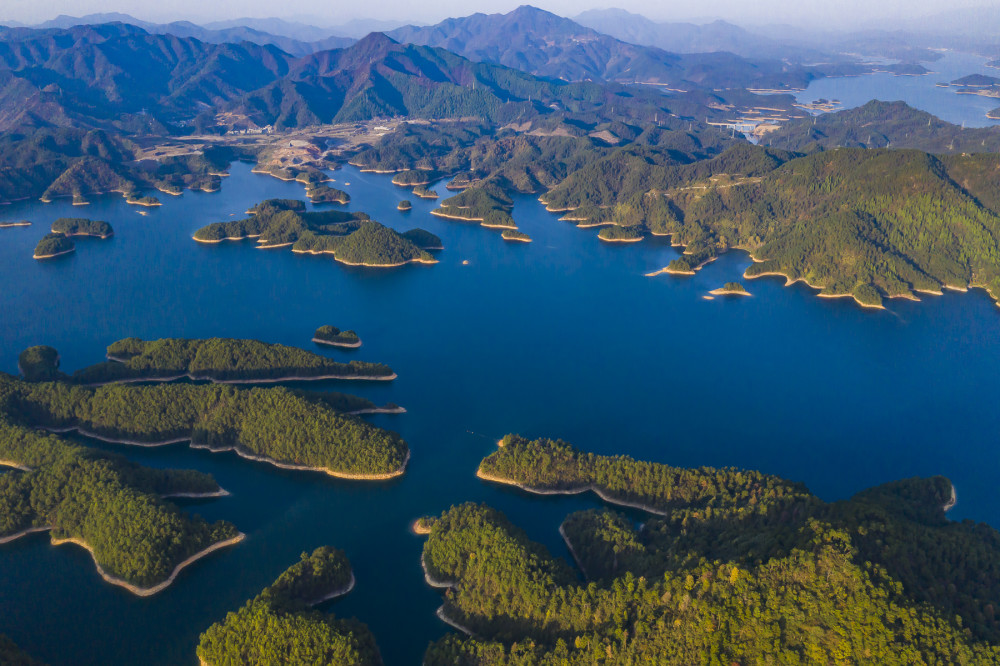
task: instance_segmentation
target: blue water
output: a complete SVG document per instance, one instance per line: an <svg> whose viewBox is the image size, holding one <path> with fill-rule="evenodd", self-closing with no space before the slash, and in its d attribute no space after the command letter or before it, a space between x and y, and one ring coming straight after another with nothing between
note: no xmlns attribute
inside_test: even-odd
<svg viewBox="0 0 1000 666"><path fill-rule="evenodd" d="M916 108L929 112L949 122L970 127L983 127L997 125L1000 121L988 119L985 114L1000 106L1000 99L954 93L955 88L940 88L936 83L947 83L971 74L983 74L1000 78L1000 70L986 66L987 58L961 52L947 51L939 61L924 64L932 73L922 76L899 76L883 73L855 77L825 78L812 81L805 90L794 95L799 102L811 102L821 98L840 100L846 109L860 106L874 99L885 101L901 100Z"/></svg>
<svg viewBox="0 0 1000 666"><path fill-rule="evenodd" d="M738 465L799 479L826 500L842 498L876 483L917 475L947 474L957 486L959 502L951 516L1000 523L1000 500L996 495L1000 313L983 291L924 298L924 302L892 301L887 312L864 311L849 301L817 299L807 287L784 288L781 279L746 281L753 298L703 300L706 292L740 276L750 261L742 252L729 253L691 278L643 277L678 255L664 239L613 247L546 212L532 196L517 196L514 216L533 244L504 243L497 232L431 217L434 202L415 199L380 176L346 168L333 174L358 209L400 230L419 225L443 237L440 264L387 270L346 268L325 257L303 257L284 250L257 250L252 243L195 244L189 237L202 224L234 218L263 197L304 197L301 186L258 175L238 163L218 194L186 193L141 216L119 198L103 198L84 210L61 202L0 207L0 217L33 219L35 226L0 231L0 370L16 372L16 354L27 345L49 344L59 348L67 372L100 360L107 344L124 336L248 337L311 348L310 335L322 323L358 330L365 344L359 351L315 350L333 357L386 361L400 374L393 383L324 382L322 387L402 404L408 413L372 419L403 434L413 452L406 476L388 483L341 482L318 474L290 472L180 445L156 449L114 448L145 465L196 468L213 474L233 496L186 506L210 519L228 519L249 535L245 542L190 567L164 593L142 600L100 581L86 552L71 546L51 547L43 534L0 547L0 629L42 660L60 664L193 664L198 634L266 586L303 551L328 543L346 550L356 570L357 588L329 610L370 624L387 664L418 664L426 645L449 630L434 615L441 595L424 584L418 562L422 541L407 531L412 519L469 499L495 505L561 556L567 554L555 530L567 512L598 504L592 497L541 498L482 483L472 473L504 433L561 437L586 450L631 455L679 465ZM31 260L32 248L54 218L69 214L108 219L117 232L112 240L77 240L77 253L48 263ZM394 208L403 196L414 201L412 213Z"/></svg>

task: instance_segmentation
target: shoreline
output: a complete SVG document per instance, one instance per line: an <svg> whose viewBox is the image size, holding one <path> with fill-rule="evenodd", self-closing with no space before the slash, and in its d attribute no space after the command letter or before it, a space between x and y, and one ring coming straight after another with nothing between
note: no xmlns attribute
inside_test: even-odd
<svg viewBox="0 0 1000 666"><path fill-rule="evenodd" d="M53 433L77 431L80 435L108 443L129 445L152 448L187 442L192 449L201 450L207 450L213 453L220 453L232 451L243 458L257 462L264 462L280 468L298 471L309 471L322 472L332 477L351 480L388 480L403 475L410 459L410 451L408 450L403 462L398 469L388 473L372 474L341 472L320 467L313 467L281 462L265 456L259 456L241 450L235 446L220 448L214 448L208 445L195 443L190 436L167 440L153 441L142 441L119 438L112 438L91 433L77 426L62 429L44 428Z"/></svg>
<svg viewBox="0 0 1000 666"><path fill-rule="evenodd" d="M668 512L650 506L619 499L608 496L604 490L592 484L568 489L544 489L527 486L518 482L484 473L481 469L477 469L476 476L482 480L516 487L529 493L543 495L571 495L580 494L591 491L605 502L619 506L641 510L658 516L669 516Z"/></svg>
<svg viewBox="0 0 1000 666"><path fill-rule="evenodd" d="M75 252L76 247L56 253L44 255L33 254L33 259L37 260L41 260L48 259L56 257L61 256Z"/></svg>
<svg viewBox="0 0 1000 666"><path fill-rule="evenodd" d="M822 290L827 287L811 284L805 277L800 277L793 279L788 275L779 271L769 271L752 275L748 275L749 267L744 272L743 277L746 279L755 279L763 277L777 276L784 277L786 281L784 286L789 287L800 281L812 289ZM851 297L860 306L864 308L873 309L886 310L885 306L881 304L867 304L860 301L855 295L850 293L838 294L827 294L819 293L814 296L827 299ZM751 253L750 258L756 264L764 262L757 260Z"/></svg>
<svg viewBox="0 0 1000 666"><path fill-rule="evenodd" d="M457 584L456 582L440 581L432 577L427 568L423 553L421 556L421 567L423 570L426 583L433 588L442 589L451 589ZM455 621L446 614L444 604L436 610L436 616L445 623L454 628L470 636L475 636L474 632Z"/></svg>
<svg viewBox="0 0 1000 666"><path fill-rule="evenodd" d="M220 487L220 490L200 493L194 492L183 492L171 493L160 495L160 499L171 499L175 498L188 499L207 499L231 496L230 492Z"/></svg>
<svg viewBox="0 0 1000 666"><path fill-rule="evenodd" d="M399 405L394 408L382 407L366 408L342 413L349 415L383 414L402 414L407 412L407 410Z"/></svg>
<svg viewBox="0 0 1000 666"><path fill-rule="evenodd" d="M335 261L344 265L350 266L380 268L391 268L400 267L412 263L416 263L430 265L440 263L435 259L426 259L416 258L392 264L375 264L363 262L352 262L341 259L337 257L334 251L326 250L298 250L292 249L293 254L306 254L316 256L327 254L332 255Z"/></svg>
<svg viewBox="0 0 1000 666"><path fill-rule="evenodd" d="M442 218L467 222L483 222L485 218L479 217L464 217L445 213L439 208L430 211L430 214Z"/></svg>
<svg viewBox="0 0 1000 666"><path fill-rule="evenodd" d="M315 337L310 340L315 343L344 348L357 348L361 347L362 343L360 339L355 343L349 343L327 340Z"/></svg>
<svg viewBox="0 0 1000 666"><path fill-rule="evenodd" d="M749 297L753 295L746 291L735 291L727 290L723 288L719 288L709 291L708 293L713 296L740 296Z"/></svg>
<svg viewBox="0 0 1000 666"><path fill-rule="evenodd" d="M566 534L564 528L565 524L565 520L560 525L558 531L569 551L577 567L583 575L585 580L590 580L590 577L582 563L570 540Z"/></svg>
<svg viewBox="0 0 1000 666"><path fill-rule="evenodd" d="M6 222L0 223L0 228L7 228L24 227L31 226L33 223L26 221L22 221L20 222Z"/></svg>
<svg viewBox="0 0 1000 666"><path fill-rule="evenodd" d="M320 604L326 601L345 595L351 591L352 591L356 584L356 579L353 570L351 572L350 578L347 584L330 592L314 601L307 602L307 606L312 607Z"/></svg>
<svg viewBox="0 0 1000 666"><path fill-rule="evenodd" d="M30 534L52 530L52 526L45 526L43 527L34 527L26 529L8 536L0 537L0 546L14 541Z"/></svg>
<svg viewBox="0 0 1000 666"><path fill-rule="evenodd" d="M632 243L644 241L644 237L635 238L631 238L611 239L602 237L598 235L599 240L606 243Z"/></svg>
<svg viewBox="0 0 1000 666"><path fill-rule="evenodd" d="M17 469L23 472L28 472L32 471L30 467L13 461L5 460L0 459L0 467L6 467L10 468Z"/></svg>
<svg viewBox="0 0 1000 666"><path fill-rule="evenodd" d="M260 233L255 235L250 235L235 237L229 236L218 239L200 239L192 235L192 239L199 243L210 244L216 244L225 241L237 241L255 238L260 238Z"/></svg>
<svg viewBox="0 0 1000 666"><path fill-rule="evenodd" d="M241 532L232 538L214 543L206 548L193 554L178 564L167 579L154 586L146 588L141 587L107 573L98 562L91 546L81 539L74 537L62 539L52 538L52 545L56 546L68 543L72 543L82 547L90 553L99 574L106 582L119 586L140 597L146 597L151 596L165 589L174 582L181 570L198 560L222 548L237 544L245 539L246 535Z"/></svg>

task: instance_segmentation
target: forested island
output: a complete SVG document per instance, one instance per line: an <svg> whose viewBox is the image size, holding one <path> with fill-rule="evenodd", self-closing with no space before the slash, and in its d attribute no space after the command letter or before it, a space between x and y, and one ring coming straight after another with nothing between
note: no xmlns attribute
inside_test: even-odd
<svg viewBox="0 0 1000 666"><path fill-rule="evenodd" d="M47 259L71 253L75 250L75 245L70 236L89 236L104 239L110 238L114 233L111 225L103 221L97 221L81 218L59 218L53 222L50 233L43 237L36 247L33 254L33 259Z"/></svg>
<svg viewBox="0 0 1000 666"><path fill-rule="evenodd" d="M714 296L724 296L728 295L741 296L750 296L750 294L742 284L738 282L727 282L721 287L708 292Z"/></svg>
<svg viewBox="0 0 1000 666"><path fill-rule="evenodd" d="M412 203L408 200L401 200L397 205L397 209L401 211L408 211L412 209Z"/></svg>
<svg viewBox="0 0 1000 666"><path fill-rule="evenodd" d="M811 495L804 486L746 470L702 468L686 470L624 458L581 453L565 443L508 436L480 468L507 482L564 493L592 486L613 502L653 511L637 530L634 518L608 508L569 514L559 530L587 581L581 584L573 568L538 544L496 510L484 505L462 504L419 524L428 533L422 558L429 582L448 588L439 615L471 636L448 635L428 647L425 665L604 664L777 663L993 663L1000 659L1000 621L992 611L1000 582L981 574L1000 565L1000 534L983 524L949 522L943 513L954 502L951 484L942 477L898 481L864 491L845 501L828 504Z"/></svg>
<svg viewBox="0 0 1000 666"><path fill-rule="evenodd" d="M532 240L530 236L518 230L510 229L505 229L501 232L501 236L504 240L516 242L530 243Z"/></svg>
<svg viewBox="0 0 1000 666"><path fill-rule="evenodd" d="M215 243L227 240L257 239L258 247L265 248L291 246L293 252L300 254L331 254L336 261L349 265L377 267L392 267L410 263L437 263L436 259L411 239L410 233L418 237L428 233L418 229L402 234L369 219L366 214L335 211L305 212L305 202L290 200L268 200L250 208L251 217L243 220L211 224L198 230L194 235L196 242Z"/></svg>
<svg viewBox="0 0 1000 666"><path fill-rule="evenodd" d="M311 609L318 603L348 593L354 585L354 577L346 555L341 551L328 547L321 547L309 554L303 553L300 561L282 573L276 581L236 612L229 613L224 620L213 625L201 635L196 655L204 666L242 665L249 666L332 664L347 666L380 666L382 662L374 637L365 624L353 619L342 620L329 613Z"/></svg>
<svg viewBox="0 0 1000 666"><path fill-rule="evenodd" d="M361 346L361 341L358 335L355 331L351 330L342 331L336 327L328 325L324 325L316 329L312 341L321 344L347 348L357 348Z"/></svg>
<svg viewBox="0 0 1000 666"><path fill-rule="evenodd" d="M341 363L299 348L253 340L221 338L197 339L169 338L146 342L137 338L127 338L108 345L106 362L84 368L71 375L74 382L90 385L127 381L171 381L182 377L224 383L270 383L282 381L331 379L392 380L397 375L385 364L356 361Z"/></svg>
<svg viewBox="0 0 1000 666"><path fill-rule="evenodd" d="M351 199L349 194L342 190L324 185L317 185L307 190L307 195L313 203L335 203L345 205L349 203Z"/></svg>
<svg viewBox="0 0 1000 666"><path fill-rule="evenodd" d="M75 245L71 239L60 233L49 233L40 240L35 249L32 257L37 260L53 258L59 256L69 254L75 250Z"/></svg>
<svg viewBox="0 0 1000 666"><path fill-rule="evenodd" d="M59 218L52 223L51 232L62 234L66 236L90 236L105 239L113 236L113 230L110 224L104 221L98 221L81 218Z"/></svg>
<svg viewBox="0 0 1000 666"><path fill-rule="evenodd" d="M418 186L413 189L413 194L419 198L428 199L435 199L439 198L438 193L434 190L429 189L425 186Z"/></svg>
<svg viewBox="0 0 1000 666"><path fill-rule="evenodd" d="M223 493L213 478L198 471L151 469L130 462L120 456L105 453L30 429L46 420L38 393L45 393L65 410L68 401L56 395L69 387L50 384L28 384L0 374L0 464L14 470L0 474L0 544L34 532L50 530L53 545L72 542L89 550L103 579L138 595L147 596L160 591L172 582L183 567L220 548L237 543L243 537L230 522L209 523L196 516L189 516L159 498L170 496L214 496Z"/></svg>
<svg viewBox="0 0 1000 666"><path fill-rule="evenodd" d="M282 387L238 389L225 385L188 383L151 385L111 384L92 389L63 381L27 382L0 375L2 387L16 402L26 425L58 432L76 430L84 435L105 441L149 447L182 441L213 452L232 451L245 458L285 468L316 471L343 478L377 481L402 475L409 455L407 444L396 433L379 428L340 410L371 411L371 402L329 394L295 391Z"/></svg>

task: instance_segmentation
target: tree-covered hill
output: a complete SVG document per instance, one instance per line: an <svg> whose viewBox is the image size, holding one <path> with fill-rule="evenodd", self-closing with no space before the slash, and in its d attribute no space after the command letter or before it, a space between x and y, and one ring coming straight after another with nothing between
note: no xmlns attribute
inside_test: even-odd
<svg viewBox="0 0 1000 666"><path fill-rule="evenodd" d="M863 106L785 123L778 129L767 134L762 143L770 147L800 152L810 152L841 147L916 149L933 153L962 153L997 152L1000 148L1000 127L967 128L944 121L926 112L911 107L904 102L887 102L872 100Z"/></svg>
<svg viewBox="0 0 1000 666"><path fill-rule="evenodd" d="M556 559L495 509L467 503L421 523L429 532L422 559L430 581L447 586L441 614L476 637L452 634L430 645L424 663L455 665L517 664L864 663L895 664L955 663L988 664L1000 659L1000 625L994 617L995 579L987 573L1000 566L1000 535L989 526L949 522L943 514L953 501L950 482L940 477L906 480L874 488L842 502L825 504L797 485L736 469L681 470L621 457L607 458L577 451L564 443L508 437L480 468L538 489L571 491L582 482L607 490L621 483L632 502L645 502L662 513L644 517L637 529L635 517L604 509L571 513L560 530L586 580L582 583L562 559ZM608 495L609 503L621 503L624 495Z"/></svg>
<svg viewBox="0 0 1000 666"><path fill-rule="evenodd" d="M205 243L255 238L260 247L278 247L291 244L293 252L304 254L331 254L336 260L350 265L379 266L391 267L413 262L420 263L436 263L435 259L424 249L421 239L427 240L425 231L417 229L401 234L370 219L366 214L337 211L305 212L305 202L286 200L268 200L251 208L252 217L242 220L211 224L196 231L194 240ZM434 248L441 247L439 238Z"/></svg>
<svg viewBox="0 0 1000 666"><path fill-rule="evenodd" d="M229 613L224 620L213 625L201 635L197 653L200 662L209 666L240 664L247 666L334 664L346 666L379 666L382 662L374 637L366 626L357 620L341 620L329 613L310 609L318 602L348 593L353 586L353 576L349 562L343 552L329 547L320 547L310 554L303 553L300 561L282 573L275 582L237 611Z"/></svg>

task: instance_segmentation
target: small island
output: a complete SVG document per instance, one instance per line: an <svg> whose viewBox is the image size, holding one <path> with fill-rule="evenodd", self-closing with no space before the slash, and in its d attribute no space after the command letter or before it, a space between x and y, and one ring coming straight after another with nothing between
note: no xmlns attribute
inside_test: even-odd
<svg viewBox="0 0 1000 666"><path fill-rule="evenodd" d="M426 199L436 199L440 197L437 192L433 190L429 189L425 186L421 185L414 188L412 193L419 198Z"/></svg>
<svg viewBox="0 0 1000 666"><path fill-rule="evenodd" d="M62 234L66 236L85 236L96 237L102 239L110 238L113 234L113 230L110 224L104 221L96 221L83 218L59 218L52 223L51 232Z"/></svg>
<svg viewBox="0 0 1000 666"><path fill-rule="evenodd" d="M354 587L354 576L348 559L342 551L324 545L309 554L303 553L300 560L281 574L275 582L237 611L227 614L225 619L213 625L201 635L196 652L202 666L221 666L227 664L241 664L247 666L269 666L273 664L335 664L339 666L381 666L382 662L374 637L366 625L354 619L342 620L328 613L312 610L319 603L347 594Z"/></svg>
<svg viewBox="0 0 1000 666"><path fill-rule="evenodd" d="M401 234L372 220L364 213L336 211L305 212L305 202L292 200L267 200L248 209L249 218L230 222L214 223L200 229L194 235L194 240L201 243L217 243L228 240L256 239L259 248L273 248L290 247L295 254L332 255L335 261L352 266L375 267L396 267L411 263L434 264L437 260L412 240L410 234L431 235L421 229Z"/></svg>
<svg viewBox="0 0 1000 666"><path fill-rule="evenodd" d="M156 196L138 196L134 194L130 194L126 196L126 204L135 205L143 207L155 207L163 205Z"/></svg>
<svg viewBox="0 0 1000 666"><path fill-rule="evenodd" d="M32 257L37 260L48 259L72 253L75 249L75 245L72 240L60 233L49 233L40 240L35 249Z"/></svg>
<svg viewBox="0 0 1000 666"><path fill-rule="evenodd" d="M501 237L505 240L515 242L519 242L528 243L532 242L531 237L524 233L518 230L504 229L501 234Z"/></svg>
<svg viewBox="0 0 1000 666"><path fill-rule="evenodd" d="M351 199L349 194L342 190L321 184L313 187L307 190L307 195L313 204L324 203L334 203L344 205L350 203Z"/></svg>
<svg viewBox="0 0 1000 666"><path fill-rule="evenodd" d="M355 331L351 330L342 331L338 328L329 325L325 325L316 329L312 341L316 343L346 348L356 348L360 347L362 343L359 337Z"/></svg>
<svg viewBox="0 0 1000 666"><path fill-rule="evenodd" d="M408 211L412 209L412 203L408 200L401 200L397 205L397 209L400 211Z"/></svg>
<svg viewBox="0 0 1000 666"><path fill-rule="evenodd" d="M19 221L0 221L0 228L6 228L25 227L33 225L30 221L25 220L21 220Z"/></svg>
<svg viewBox="0 0 1000 666"><path fill-rule="evenodd" d="M727 282L721 287L708 292L714 296L726 296L730 295L735 296L750 296L750 294L740 282Z"/></svg>
<svg viewBox="0 0 1000 666"><path fill-rule="evenodd" d="M598 232L598 238L603 241L613 243L628 243L639 242L643 240L644 236L641 228L612 225L605 226Z"/></svg>

